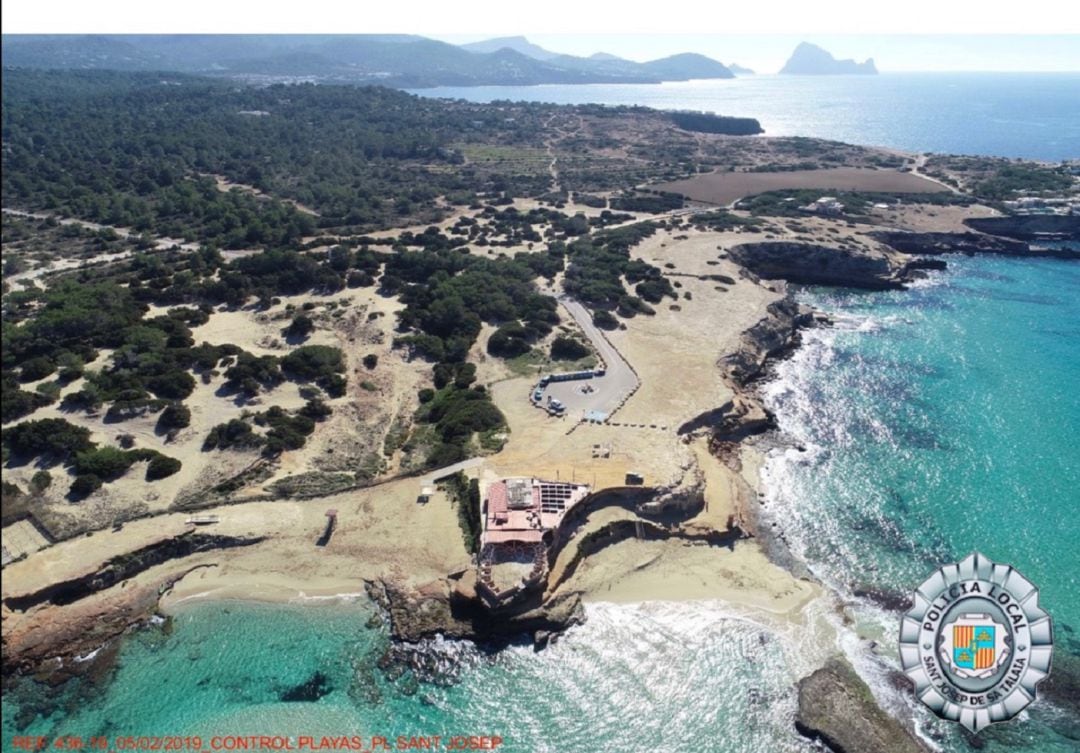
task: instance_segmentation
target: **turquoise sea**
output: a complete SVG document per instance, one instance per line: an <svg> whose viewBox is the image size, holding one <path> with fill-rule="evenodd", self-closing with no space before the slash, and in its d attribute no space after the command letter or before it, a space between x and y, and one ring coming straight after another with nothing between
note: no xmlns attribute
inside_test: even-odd
<svg viewBox="0 0 1080 753"><path fill-rule="evenodd" d="M208 750L215 736L255 735L308 736L383 736L395 743L397 736L500 736L505 751L623 751L643 749L797 753L813 749L790 726L796 697L784 644L768 630L708 604L617 606L603 604L591 609L588 623L539 654L529 645L486 654L467 644L434 640L427 645L426 662L443 680L421 684L412 670L391 679L377 667L387 642L382 630L365 627L372 608L358 603L274 606L237 602L188 606L176 617L170 635L159 627L143 630L124 643L114 675L102 685L71 687L63 705L47 716L28 714L42 702L27 684L5 697L3 711L5 751L14 732L52 737L198 736ZM324 675L323 696L316 701L282 701L283 695L318 674Z"/></svg>
<svg viewBox="0 0 1080 753"><path fill-rule="evenodd" d="M863 655L860 667L870 678L895 665L897 612L883 608L880 596L908 592L942 563L955 562L974 551L1016 567L1040 588L1040 603L1055 620L1056 651L1080 657L1080 521L1080 265L1066 261L948 256L948 269L907 291L866 294L832 289L801 289L797 298L836 317L835 327L804 332L803 347L778 367L764 394L789 445L773 449L764 471L766 524L793 554L849 603L862 630L882 637L884 661L874 661ZM1029 724L999 726L981 734L994 750L1075 751L1080 745L1080 710L1033 706ZM881 681L878 690L900 701Z"/></svg>
<svg viewBox="0 0 1080 753"><path fill-rule="evenodd" d="M952 561L974 550L1015 565L1041 588L1042 605L1054 616L1058 650L1080 658L1080 523L1080 265L1059 261L948 257L949 268L906 292L877 293L802 288L799 299L835 314L836 327L806 332L802 349L779 365L765 392L788 440L771 451L764 473L766 522L790 552L846 601L861 633L877 640L879 649L837 619L841 645L888 709L910 714L909 696L889 682L899 615L857 592L907 592L943 561ZM539 654L526 645L492 654L448 641L431 642L425 662L439 682L411 670L390 678L378 667L387 639L365 603L259 604L222 602L187 605L171 624L138 631L123 642L113 675L48 692L25 681L3 695L3 747L12 750L12 734L132 736L144 735L500 735L509 751L625 751L642 749L736 753L817 750L793 731L794 681L808 670L803 636L783 635L712 603L589 606L587 623ZM966 99L970 124L962 137L928 121L911 131L912 114L896 117L892 133L873 111L863 119L884 129L880 137L847 120L846 107L810 120L802 133L909 148L1051 157L1080 156L1076 77L1070 87L1053 83L1046 98L1005 109L1009 118L1035 121L1031 128L993 126L996 117L979 117L983 103ZM1042 701L1015 722L980 733L983 750L1062 753L1080 748L1080 713ZM958 730L915 709L921 730L946 751L972 749ZM758 115L770 129L765 110L706 106L676 97L675 106ZM318 700L282 700L307 682ZM578 88L562 87L561 98L585 96Z"/></svg>

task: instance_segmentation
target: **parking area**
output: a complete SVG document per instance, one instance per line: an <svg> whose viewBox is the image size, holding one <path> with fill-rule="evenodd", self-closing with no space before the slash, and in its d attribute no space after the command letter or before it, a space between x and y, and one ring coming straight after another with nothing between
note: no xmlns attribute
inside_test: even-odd
<svg viewBox="0 0 1080 753"><path fill-rule="evenodd" d="M581 372L582 378L550 382L533 393L534 402L546 409L561 405L565 413L573 419L605 420L638 384L638 378L628 363L593 324L591 315L582 304L565 297L559 299L562 305L584 332L603 361L605 367L594 372Z"/></svg>

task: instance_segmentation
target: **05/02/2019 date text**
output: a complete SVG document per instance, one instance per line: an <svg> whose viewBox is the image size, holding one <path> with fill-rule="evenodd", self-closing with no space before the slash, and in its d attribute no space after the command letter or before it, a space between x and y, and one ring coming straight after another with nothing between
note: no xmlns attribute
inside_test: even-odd
<svg viewBox="0 0 1080 753"><path fill-rule="evenodd" d="M110 753L121 751L349 751L360 752L424 750L467 751L498 750L505 740L497 735L362 736L358 735L317 736L216 735L211 737L191 736L119 736L115 737L93 736L89 737L73 736L44 737L40 736L16 736L11 739L11 749L21 751L80 750Z"/></svg>

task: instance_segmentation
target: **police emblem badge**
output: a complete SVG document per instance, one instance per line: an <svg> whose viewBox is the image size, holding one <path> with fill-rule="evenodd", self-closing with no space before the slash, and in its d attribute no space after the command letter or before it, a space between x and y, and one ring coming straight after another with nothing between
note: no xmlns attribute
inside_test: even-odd
<svg viewBox="0 0 1080 753"><path fill-rule="evenodd" d="M1038 606L1038 589L1011 566L995 563L975 552L959 563L945 566L931 575L913 594L914 606L903 616L900 633L900 656L903 670L914 683L917 697L941 718L957 722L975 733L991 723L1010 720L1036 699L1036 685L1050 673L1053 644L1051 617Z"/></svg>

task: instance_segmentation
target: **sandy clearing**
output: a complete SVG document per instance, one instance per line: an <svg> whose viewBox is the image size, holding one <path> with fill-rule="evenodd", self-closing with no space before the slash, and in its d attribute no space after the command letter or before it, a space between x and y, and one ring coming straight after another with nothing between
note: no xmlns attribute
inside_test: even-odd
<svg viewBox="0 0 1080 753"><path fill-rule="evenodd" d="M692 200L727 206L741 198L765 192L786 189L812 189L896 193L934 193L946 190L941 184L923 177L893 170L879 170L860 168L843 167L815 170L803 170L780 172L713 172L678 181L656 184L653 188L682 194Z"/></svg>
<svg viewBox="0 0 1080 753"><path fill-rule="evenodd" d="M743 332L763 317L765 306L779 299L782 294L740 277L740 268L727 260L719 260L720 248L747 240L743 233L675 233L688 238L677 241L669 231L660 231L631 251L632 258L648 261L671 273L726 276L736 280L735 284L674 275L669 276L679 295L679 300L667 298L654 306L655 316L639 315L623 321L626 328L608 333L609 338L636 370L642 384L613 419L623 423L663 424L673 428L732 399L731 390L723 384L717 362L721 355L735 348Z"/></svg>
<svg viewBox="0 0 1080 753"><path fill-rule="evenodd" d="M908 203L895 206L891 205L888 209L871 209L871 215L879 218L883 224L902 229L920 232L972 232L971 228L964 224L963 219L972 218L1001 216L997 210L981 205L974 205L969 207L951 206L939 206L923 204Z"/></svg>

